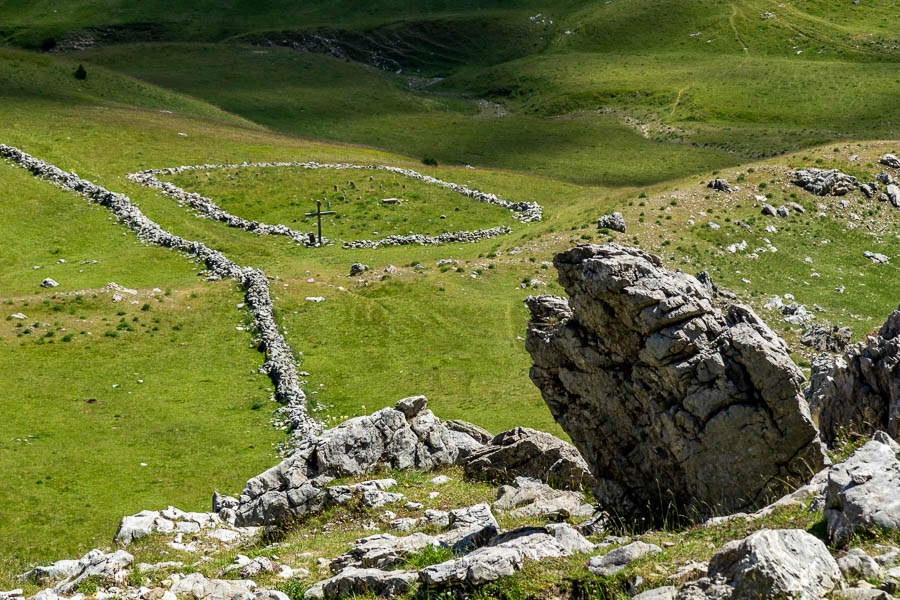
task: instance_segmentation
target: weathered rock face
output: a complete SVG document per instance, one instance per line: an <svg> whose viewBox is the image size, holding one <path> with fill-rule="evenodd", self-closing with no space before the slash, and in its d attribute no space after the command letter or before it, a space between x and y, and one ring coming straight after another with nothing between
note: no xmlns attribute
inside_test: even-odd
<svg viewBox="0 0 900 600"><path fill-rule="evenodd" d="M880 431L874 440L868 442L848 459L830 469L826 491L825 515L829 538L835 543L841 543L858 531L885 529L900 530L900 462L898 458L900 447Z"/></svg>
<svg viewBox="0 0 900 600"><path fill-rule="evenodd" d="M549 296L530 297L526 301L533 315L525 345L535 361L530 373L552 413L587 460L597 480L594 496L619 514L662 514L672 503L683 515L699 516L747 509L784 494L822 468L826 460L801 389L803 375L790 359L786 346L747 306L732 305L723 313L713 307L706 291L694 277L664 269L659 258L639 250L612 245L588 245L559 254L553 261L571 301Z"/></svg>
<svg viewBox="0 0 900 600"><path fill-rule="evenodd" d="M847 327L841 327L834 325L827 325L813 324L802 334L801 343L814 349L823 352L841 352L845 350L849 344L851 339L851 330Z"/></svg>
<svg viewBox="0 0 900 600"><path fill-rule="evenodd" d="M469 476L503 482L511 482L518 476L534 478L558 488L576 490L591 486L593 481L588 465L575 447L550 434L523 427L518 427L494 436L490 443L470 454L464 461L465 472Z"/></svg>
<svg viewBox="0 0 900 600"><path fill-rule="evenodd" d="M791 598L799 600L819 600L841 584L842 577L839 567L822 542L807 532L797 529L761 530L744 539L728 542L711 559L708 571L709 578L724 577L728 586L732 587L731 600L756 600L762 598Z"/></svg>
<svg viewBox="0 0 900 600"><path fill-rule="evenodd" d="M451 465L457 460L457 451L448 430L427 407L424 395L399 400L395 408L385 408L370 415L351 419L311 440L282 462L248 481L239 499L219 498L220 504L238 526L274 523L319 510L327 503L340 503L333 496L343 490L325 487L335 476L364 474L383 467L399 469L416 468L426 470L442 465ZM403 496L388 494L380 489L364 490L364 501L371 506L381 503L399 501Z"/></svg>
<svg viewBox="0 0 900 600"><path fill-rule="evenodd" d="M809 397L812 414L817 419L822 438L828 443L832 443L841 430L869 434L877 429L884 430L896 440L900 440L900 308L893 311L879 331L865 341L852 346L832 364L818 362L810 384Z"/></svg>

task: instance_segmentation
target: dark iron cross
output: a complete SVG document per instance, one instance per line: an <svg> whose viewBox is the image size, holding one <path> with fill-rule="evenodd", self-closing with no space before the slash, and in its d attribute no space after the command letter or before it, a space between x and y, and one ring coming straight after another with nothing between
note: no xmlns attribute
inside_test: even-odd
<svg viewBox="0 0 900 600"><path fill-rule="evenodd" d="M334 211L321 211L321 201L317 201L317 212L305 213L305 216L316 216L318 221L318 245L321 246L322 244L322 222L321 217L324 215L333 215L337 213Z"/></svg>

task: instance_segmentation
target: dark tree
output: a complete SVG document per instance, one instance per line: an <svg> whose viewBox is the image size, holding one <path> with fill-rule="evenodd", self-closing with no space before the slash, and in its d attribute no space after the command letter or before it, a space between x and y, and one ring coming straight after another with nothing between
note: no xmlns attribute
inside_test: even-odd
<svg viewBox="0 0 900 600"><path fill-rule="evenodd" d="M74 73L74 78L81 80L85 80L87 77L87 73L85 69L82 64L80 64Z"/></svg>

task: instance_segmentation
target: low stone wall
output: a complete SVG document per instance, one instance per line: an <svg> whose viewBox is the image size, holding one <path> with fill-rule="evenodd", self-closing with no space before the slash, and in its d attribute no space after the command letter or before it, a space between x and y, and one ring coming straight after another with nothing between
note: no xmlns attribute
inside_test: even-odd
<svg viewBox="0 0 900 600"><path fill-rule="evenodd" d="M211 273L219 277L228 277L237 280L245 291L247 304L253 316L254 328L267 353L263 369L275 384L275 398L284 405L280 411L293 428L295 436L305 436L320 429L318 423L306 414L305 393L301 389L292 350L279 332L273 314L273 306L267 277L262 270L249 267L242 268L219 252L211 249L200 242L187 240L166 231L143 214L126 195L115 193L31 156L16 148L0 144L0 156L12 162L62 189L76 192L109 209L118 221L129 228L143 241L196 256L197 262L203 262Z"/></svg>
<svg viewBox="0 0 900 600"><path fill-rule="evenodd" d="M159 180L157 175L174 175L189 171L237 168L266 168L289 167L308 169L369 170L385 171L441 187L478 201L507 209L514 213L514 217L524 223L538 221L542 219L542 208L538 203L512 202L500 199L495 195L472 189L467 186L448 182L407 169L382 165L356 165L347 163L327 164L312 162L285 162L245 163L236 164L204 164L145 170L127 175L128 179L149 188L155 189L168 196L197 210L206 217L222 222L230 226L263 235L284 235L309 246L308 234L294 230L284 225L270 225L257 221L248 220L228 213L209 198L185 190L171 183ZM432 236L417 234L402 236L390 236L381 240L362 240L343 243L343 248L375 248L383 246L414 245L433 245L442 243L471 242L510 233L510 227L495 227L473 231L462 231Z"/></svg>

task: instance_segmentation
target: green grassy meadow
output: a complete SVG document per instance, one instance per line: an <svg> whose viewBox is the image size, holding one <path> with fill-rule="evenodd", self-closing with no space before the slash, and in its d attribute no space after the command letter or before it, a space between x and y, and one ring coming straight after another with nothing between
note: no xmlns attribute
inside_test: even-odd
<svg viewBox="0 0 900 600"><path fill-rule="evenodd" d="M782 6L766 0L592 3L563 0L537 5L502 0L373 4L347 18L348 2L284 3L253 10L245 3L0 0L0 140L130 197L146 214L171 232L218 249L239 264L263 268L270 277L278 321L296 354L314 413L328 425L423 392L440 418L462 418L497 432L522 424L563 436L527 375L525 295L561 292L550 262L555 253L578 243L614 241L660 253L668 266L693 273L704 270L757 309L793 346L801 330L762 308L770 295L790 293L824 319L851 327L857 339L877 327L900 300L900 211L855 192L842 199L813 197L786 181L789 167L836 167L869 182L880 170L879 155L900 150L900 74L895 2L872 0L857 5L805 0ZM0 508L0 585L30 564L74 556L110 541L120 516L149 508L207 509L213 488L236 493L245 480L274 463L273 447L286 436L271 426L270 380L256 372L265 358L252 347L240 291L233 282L207 282L189 258L141 243L83 197L61 191L10 165L0 164L0 403ZM312 230L303 215L322 197L340 214L325 220L325 236L339 240L509 225L513 233L473 244L346 250L337 243L313 251L282 237L261 237L198 217L169 198L127 180L125 174L149 168L247 162L308 161L395 165L545 208L543 222L520 224L507 211L382 172L278 169L193 171L169 179L243 217ZM382 43L403 68L386 71L361 62L273 46L247 45L318 29L365 49ZM42 44L88 28L124 31L123 39L80 51L39 53ZM781 220L760 215L758 194L774 205L799 202L807 211ZM597 232L596 217L617 209L626 216L628 233ZM733 196L713 193L704 186L715 175L742 186ZM113 304L107 282L138 291ZM867 250L891 256L889 265L876 265L861 256ZM353 262L370 265L365 274L348 277ZM51 291L38 286L45 276L61 283ZM726 247L743 240L749 249L731 254ZM381 205L387 196L406 199L401 205ZM71 76L84 63L88 79Z"/></svg>

